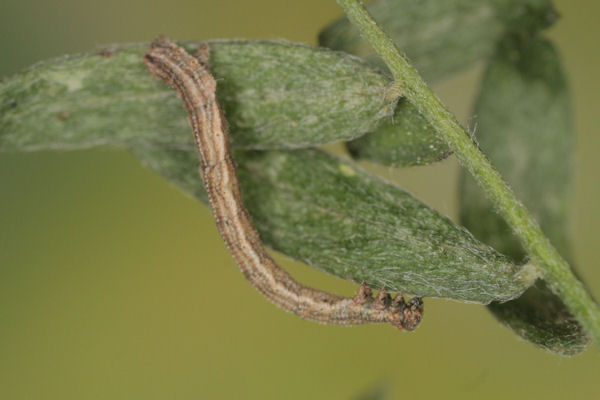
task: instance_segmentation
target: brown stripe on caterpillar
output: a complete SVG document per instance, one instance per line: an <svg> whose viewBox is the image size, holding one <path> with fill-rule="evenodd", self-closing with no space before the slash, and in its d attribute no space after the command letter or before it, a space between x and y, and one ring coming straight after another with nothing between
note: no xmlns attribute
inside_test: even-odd
<svg viewBox="0 0 600 400"><path fill-rule="evenodd" d="M291 277L286 271L279 267L267 252L252 222L243 202L229 141L228 126L216 96L216 82L208 67L210 48L206 44L199 52L199 60L165 37L158 37L145 55L145 62L151 75L165 82L175 89L182 100L187 111L200 159L200 170L219 232L247 280L276 305L303 318L323 323L347 325L388 322L400 329L414 330L422 319L423 305L421 298L416 297L406 303L402 294L393 299L383 290L377 299L373 299L371 290L362 284L354 298L347 298L302 285Z"/></svg>

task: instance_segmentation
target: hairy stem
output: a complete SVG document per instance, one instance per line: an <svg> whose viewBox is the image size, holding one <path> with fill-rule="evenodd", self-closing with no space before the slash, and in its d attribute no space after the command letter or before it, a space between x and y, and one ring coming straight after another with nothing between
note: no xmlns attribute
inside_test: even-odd
<svg viewBox="0 0 600 400"><path fill-rule="evenodd" d="M564 302L591 337L595 344L600 346L600 310L590 295L572 272L569 265L560 255L545 236L536 222L465 130L425 83L418 73L405 56L377 24L359 0L337 0L350 20L360 31L362 35L382 58L392 72L394 79L400 83L404 89L404 95L431 124L454 152L462 166L470 172L501 215L511 227L539 269L542 276L549 284L552 289Z"/></svg>

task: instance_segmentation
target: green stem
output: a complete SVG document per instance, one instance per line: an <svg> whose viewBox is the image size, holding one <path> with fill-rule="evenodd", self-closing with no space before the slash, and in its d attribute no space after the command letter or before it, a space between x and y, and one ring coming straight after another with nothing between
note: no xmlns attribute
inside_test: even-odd
<svg viewBox="0 0 600 400"><path fill-rule="evenodd" d="M543 278L547 281L554 292L562 299L596 344L600 346L600 310L590 295L572 272L568 264L560 255L545 236L536 222L465 130L425 83L406 57L375 22L360 0L338 0L351 22L360 30L361 34L384 60L396 80L402 84L404 95L436 129L456 155L459 161L472 175L499 212L520 239L525 249L538 267Z"/></svg>

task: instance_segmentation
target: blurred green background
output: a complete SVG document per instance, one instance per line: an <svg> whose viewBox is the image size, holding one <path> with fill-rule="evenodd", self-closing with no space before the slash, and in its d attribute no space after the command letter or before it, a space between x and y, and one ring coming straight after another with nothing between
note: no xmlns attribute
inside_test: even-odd
<svg viewBox="0 0 600 400"><path fill-rule="evenodd" d="M245 281L218 235L209 210L142 167L129 153L105 148L72 152L0 153L0 399L86 399L309 398L352 399L380 388L392 398L497 399L513 398L600 399L600 359L597 347L571 359L563 359L534 348L497 323L484 307L426 298L426 317L418 331L403 334L388 326L331 327L302 320L273 307ZM2 0L0 7L0 76L11 74L39 60L97 48L101 44L149 41L162 32L180 41L219 38L282 38L314 44L319 29L342 13L334 1L227 0L215 1L189 0L153 1ZM600 55L598 51L600 2L589 0L555 2L563 18L548 33L558 44L571 81L576 115L578 157L576 190L571 225L579 270L596 296L600 296L600 271L597 267L600 220L600 135L596 134L600 118ZM456 218L457 162L451 159L432 167L396 170L365 164L366 168L395 181L450 217ZM467 125L480 71L480 66L435 88ZM301 281L349 295L356 286L279 257L280 262Z"/></svg>

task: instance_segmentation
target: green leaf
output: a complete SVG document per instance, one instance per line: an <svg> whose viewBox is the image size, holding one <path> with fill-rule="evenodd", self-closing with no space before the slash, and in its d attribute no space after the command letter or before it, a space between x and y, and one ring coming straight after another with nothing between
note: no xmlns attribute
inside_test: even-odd
<svg viewBox="0 0 600 400"><path fill-rule="evenodd" d="M422 296L448 298L477 303L488 303L494 300L505 301L519 296L535 278L528 268L519 268L491 248L477 241L466 231L398 187L383 181L359 169L355 165L319 150L304 149L293 151L236 151L236 159L245 203L264 242L272 248L309 265L337 276L392 291L401 291ZM197 155L193 149L138 148L133 150L142 162L194 196L205 202L206 198L198 171Z"/></svg>
<svg viewBox="0 0 600 400"><path fill-rule="evenodd" d="M317 150L277 151L238 150L254 134L254 146L305 144L319 142L326 131L339 136L343 126L352 126L357 132L376 124L389 107L384 99L384 79L356 60L327 50L289 44L266 42L212 42L213 73L219 78L219 96L225 106L233 137L238 149L236 156L245 201L264 241L273 248L308 264L341 277L394 291L480 303L508 300L519 296L535 279L535 273L529 268L516 265L401 189L359 170L352 164ZM62 149L108 144L130 148L148 165L201 200L205 196L197 169L198 159L182 105L171 89L150 78L142 62L145 45L133 45L99 53L73 57L39 65L0 84L0 139L3 147L15 150ZM255 121L252 130L244 123Z"/></svg>
<svg viewBox="0 0 600 400"><path fill-rule="evenodd" d="M375 128L383 117L392 113L393 107L385 101L387 79L357 58L317 47L283 42L223 40L211 42L211 68L218 81L218 95L233 133L232 144L238 148L272 148L309 146L353 138ZM143 56L148 48L147 43L113 47L99 52L67 57L40 63L27 70L0 82L0 149L75 148L101 144L161 143L172 146L192 144L191 135L176 137L171 133L188 127L187 117L175 93L166 85L151 78L143 62ZM187 49L193 51L199 44L188 43Z"/></svg>
<svg viewBox="0 0 600 400"><path fill-rule="evenodd" d="M535 285L524 292L522 296L517 299L504 303L492 303L488 307L498 320L524 339L545 350L564 356L573 356L585 350L589 343L589 339L578 323L569 312L560 298L550 291L544 281L538 281Z"/></svg>
<svg viewBox="0 0 600 400"><path fill-rule="evenodd" d="M476 61L490 57L493 53L497 42L509 32L522 31L534 31L550 25L556 19L556 13L549 0L379 0L367 5L368 11L412 62L423 77L428 81L438 80L452 73L470 66ZM361 38L357 29L350 23L344 16L324 29L319 36L319 45L356 55L383 69L387 68L366 41Z"/></svg>
<svg viewBox="0 0 600 400"><path fill-rule="evenodd" d="M550 1L543 0L380 0L372 3L366 8L387 32L402 51L408 56L424 78L431 81L441 79L452 73L470 66L477 61L491 56L499 39L508 31L536 30L548 25L556 17ZM409 102L402 101L395 111L393 118L388 118L374 131L346 144L353 157L366 159L389 166L400 167L430 164L445 158L451 153L434 129ZM357 29L344 17L324 29L318 38L322 46L356 55L383 69L387 68L368 43L361 39Z"/></svg>
<svg viewBox="0 0 600 400"><path fill-rule="evenodd" d="M478 118L477 140L484 151L540 224L545 233L561 253L568 258L570 253L566 228L567 212L570 205L573 149L570 101L567 82L556 50L550 42L542 38L518 39L511 37L501 43L485 74L475 112ZM502 322L524 338L545 349L563 355L572 355L582 351L589 340L560 299L551 292L543 282L539 282L518 299L504 304L491 304L490 309ZM461 190L461 221L477 237L518 262L523 261L525 253L500 216L496 214L474 181L463 171Z"/></svg>
<svg viewBox="0 0 600 400"><path fill-rule="evenodd" d="M443 159L451 154L446 144L436 135L436 131L425 119L409 101L400 100L392 118L386 118L382 124L374 131L354 140L346 142L346 146L352 156L356 159L365 159L388 166L399 167L426 165Z"/></svg>

